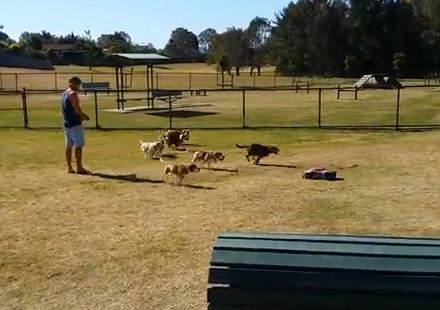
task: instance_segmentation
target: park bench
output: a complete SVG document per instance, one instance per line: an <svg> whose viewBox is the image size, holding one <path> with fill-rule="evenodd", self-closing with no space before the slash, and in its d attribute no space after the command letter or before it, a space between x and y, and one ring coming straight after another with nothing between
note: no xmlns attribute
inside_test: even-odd
<svg viewBox="0 0 440 310"><path fill-rule="evenodd" d="M219 236L214 246L209 273L208 310L242 310L319 309L440 309L440 239L343 236L286 234L257 234L227 233Z"/></svg>
<svg viewBox="0 0 440 310"><path fill-rule="evenodd" d="M98 92L107 91L108 95L109 94L110 88L110 83L108 82L85 82L81 84L84 91L84 92L86 96L88 91L94 92Z"/></svg>
<svg viewBox="0 0 440 310"><path fill-rule="evenodd" d="M205 89L195 89L193 90L194 89L190 90L190 95L193 96L193 95L198 96L206 96L207 94L207 90Z"/></svg>
<svg viewBox="0 0 440 310"><path fill-rule="evenodd" d="M182 95L182 91L170 90L153 90L152 93L152 99L156 99L163 100L167 101L171 99L171 100L176 101L177 99L181 99Z"/></svg>

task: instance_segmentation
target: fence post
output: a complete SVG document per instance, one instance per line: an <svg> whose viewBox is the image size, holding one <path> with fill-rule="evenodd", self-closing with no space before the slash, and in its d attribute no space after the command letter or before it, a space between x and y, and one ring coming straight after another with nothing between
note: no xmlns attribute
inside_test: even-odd
<svg viewBox="0 0 440 310"><path fill-rule="evenodd" d="M223 90L225 86L224 83L224 73L222 70L222 81L221 84Z"/></svg>
<svg viewBox="0 0 440 310"><path fill-rule="evenodd" d="M323 89L319 88L318 93L318 127L321 128L321 119L322 103L322 90Z"/></svg>
<svg viewBox="0 0 440 310"><path fill-rule="evenodd" d="M246 123L246 90L242 90L242 129L247 128Z"/></svg>
<svg viewBox="0 0 440 310"><path fill-rule="evenodd" d="M94 75L93 71L90 75L90 80L93 84L94 80Z"/></svg>
<svg viewBox="0 0 440 310"><path fill-rule="evenodd" d="M337 93L337 99L340 99L340 84L338 84Z"/></svg>
<svg viewBox="0 0 440 310"><path fill-rule="evenodd" d="M277 76L275 72L274 77L274 83L273 87L276 88L277 86Z"/></svg>
<svg viewBox="0 0 440 310"><path fill-rule="evenodd" d="M19 90L18 81L18 73L13 74L15 75L15 89L18 93Z"/></svg>
<svg viewBox="0 0 440 310"><path fill-rule="evenodd" d="M95 115L95 127L96 129L100 129L99 122L99 118L98 113L99 115L98 108L98 100L97 91L95 91L94 94L94 99Z"/></svg>
<svg viewBox="0 0 440 310"><path fill-rule="evenodd" d="M189 90L192 90L192 73L189 73Z"/></svg>
<svg viewBox="0 0 440 310"><path fill-rule="evenodd" d="M398 130L399 130L400 124L399 125L400 119L400 93L401 91L400 86L397 91L397 95L396 112L396 120L395 129Z"/></svg>
<svg viewBox="0 0 440 310"><path fill-rule="evenodd" d="M170 129L174 128L172 126L172 102L171 93L168 98L169 106L169 129Z"/></svg>
<svg viewBox="0 0 440 310"><path fill-rule="evenodd" d="M23 112L24 128L29 128L28 123L27 103L27 98L26 89L27 88L23 87L22 94L22 104Z"/></svg>
<svg viewBox="0 0 440 310"><path fill-rule="evenodd" d="M256 75L254 72L253 77L253 86L255 89L256 85Z"/></svg>
<svg viewBox="0 0 440 310"><path fill-rule="evenodd" d="M309 94L310 88L310 84L308 80L307 82L307 86L306 93Z"/></svg>
<svg viewBox="0 0 440 310"><path fill-rule="evenodd" d="M54 74L55 87L55 91L58 92L58 76L56 72Z"/></svg>
<svg viewBox="0 0 440 310"><path fill-rule="evenodd" d="M295 92L298 93L299 86L299 82L297 80L296 83Z"/></svg>
<svg viewBox="0 0 440 310"><path fill-rule="evenodd" d="M359 87L355 86L355 100L358 100L358 88Z"/></svg>
<svg viewBox="0 0 440 310"><path fill-rule="evenodd" d="M234 88L234 75L232 72L231 79L231 88Z"/></svg>

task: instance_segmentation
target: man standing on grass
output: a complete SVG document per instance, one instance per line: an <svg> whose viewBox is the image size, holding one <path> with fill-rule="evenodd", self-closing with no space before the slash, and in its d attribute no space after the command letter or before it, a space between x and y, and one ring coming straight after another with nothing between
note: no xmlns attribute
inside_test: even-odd
<svg viewBox="0 0 440 310"><path fill-rule="evenodd" d="M75 147L75 156L77 169L76 174L88 174L89 172L83 167L82 160L82 149L85 145L84 132L82 124L83 121L88 121L89 119L88 115L82 112L79 102L79 98L77 93L82 83L78 77L72 77L69 81L69 87L62 95L61 102L61 106L64 122L65 141L66 145L65 156L69 173L75 173L75 172L72 166L72 148Z"/></svg>

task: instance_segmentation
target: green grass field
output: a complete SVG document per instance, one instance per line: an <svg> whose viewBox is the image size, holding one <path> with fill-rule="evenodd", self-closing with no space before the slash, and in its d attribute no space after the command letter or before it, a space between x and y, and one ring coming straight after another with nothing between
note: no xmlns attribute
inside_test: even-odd
<svg viewBox="0 0 440 310"><path fill-rule="evenodd" d="M207 274L212 246L217 235L225 231L299 232L439 237L440 169L439 132L376 131L372 130L354 131L307 129L259 129L191 130L190 149L219 150L226 154L226 160L218 165L216 171L206 169L185 179L185 186L179 187L161 181L163 163L145 159L139 149L139 140L154 141L162 130L86 130L85 165L97 174L93 176L67 175L64 163L64 144L62 129L41 129L60 125L59 94L30 95L28 99L30 127L40 129L0 128L0 282L0 309L206 309ZM317 125L317 93L273 92L249 92L246 103L248 126ZM362 91L358 101L348 99L351 94L345 93L342 100L335 100L336 92L323 92L322 125L394 125L395 91ZM216 92L204 97L186 96L175 105L174 127L241 127L242 93ZM440 124L438 92L435 88L402 89L401 124ZM99 102L101 126L109 128L165 128L169 125L166 110L147 111L123 115L102 111L115 106L113 97L102 95ZM249 165L235 144L253 143L276 144L281 150L279 155L263 159L261 166ZM22 126L22 112L9 109L21 106L21 97L0 96L0 127ZM313 166L325 166L336 171L344 180L340 182L309 181L301 178L303 170ZM190 153L166 149L164 153L175 155L173 162L186 163L190 161ZM90 96L81 98L85 110L91 114L92 120L87 126L94 127L93 100ZM146 114L163 112L162 116Z"/></svg>

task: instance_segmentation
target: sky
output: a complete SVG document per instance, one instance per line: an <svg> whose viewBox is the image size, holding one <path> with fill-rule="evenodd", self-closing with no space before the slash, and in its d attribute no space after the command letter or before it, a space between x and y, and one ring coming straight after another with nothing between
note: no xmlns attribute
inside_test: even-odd
<svg viewBox="0 0 440 310"><path fill-rule="evenodd" d="M0 0L0 25L4 26L3 31L16 41L23 31L36 32L45 30L57 35L72 33L83 34L85 29L90 29L93 37L97 38L100 34L118 31L125 31L130 35L134 43L144 44L150 42L157 48L163 48L168 40L172 31L178 27L184 27L197 34L209 27L221 32L228 27L246 27L253 18L257 16L274 19L275 15L288 5L290 0L133 0L75 0L71 1L51 0Z"/></svg>

